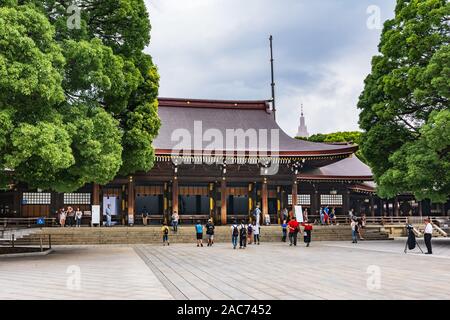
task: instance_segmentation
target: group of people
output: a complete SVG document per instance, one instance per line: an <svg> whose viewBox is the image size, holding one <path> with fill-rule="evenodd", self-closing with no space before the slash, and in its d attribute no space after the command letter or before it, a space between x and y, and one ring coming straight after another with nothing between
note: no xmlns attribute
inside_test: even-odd
<svg viewBox="0 0 450 320"><path fill-rule="evenodd" d="M337 225L337 221L336 216L335 209L334 207L330 209L327 205L326 207L320 209L319 214L320 212L320 223L323 225Z"/></svg>
<svg viewBox="0 0 450 320"><path fill-rule="evenodd" d="M68 206L66 211L66 209L65 208L61 208L58 213L59 222L61 227L73 227L75 224L75 227L81 227L81 222L83 214L83 212L78 207L75 211L72 207Z"/></svg>
<svg viewBox="0 0 450 320"><path fill-rule="evenodd" d="M351 231L352 229L352 243L357 243L358 241L358 235L360 240L364 240L364 230L366 226L366 218L364 213L361 217L357 217L354 212L354 209L351 209L349 212Z"/></svg>

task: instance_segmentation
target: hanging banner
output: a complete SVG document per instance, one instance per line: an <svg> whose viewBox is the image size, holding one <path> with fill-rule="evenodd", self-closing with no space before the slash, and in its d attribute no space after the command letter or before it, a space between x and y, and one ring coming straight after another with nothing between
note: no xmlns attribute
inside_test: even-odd
<svg viewBox="0 0 450 320"><path fill-rule="evenodd" d="M100 205L92 205L91 221L92 225L96 224L100 224Z"/></svg>
<svg viewBox="0 0 450 320"><path fill-rule="evenodd" d="M302 223L304 222L303 217L303 213L302 206L300 205L296 206L294 206L294 212L297 222Z"/></svg>

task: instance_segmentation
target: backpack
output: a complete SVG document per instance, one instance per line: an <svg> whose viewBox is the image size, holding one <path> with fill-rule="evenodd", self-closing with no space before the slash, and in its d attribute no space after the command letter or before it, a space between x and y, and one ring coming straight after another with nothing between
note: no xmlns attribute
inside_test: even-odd
<svg viewBox="0 0 450 320"><path fill-rule="evenodd" d="M238 227L237 226L233 226L233 231L232 232L233 236L238 236L239 232Z"/></svg>
<svg viewBox="0 0 450 320"><path fill-rule="evenodd" d="M164 230L164 234L167 235L169 232L168 228L165 228Z"/></svg>
<svg viewBox="0 0 450 320"><path fill-rule="evenodd" d="M203 233L203 230L202 225L198 224L196 226L196 232L199 233Z"/></svg>
<svg viewBox="0 0 450 320"><path fill-rule="evenodd" d="M248 232L249 234L252 233L253 229L252 225L250 223L248 226Z"/></svg>
<svg viewBox="0 0 450 320"><path fill-rule="evenodd" d="M240 230L240 236L243 237L247 235L247 227L246 229L245 224Z"/></svg>

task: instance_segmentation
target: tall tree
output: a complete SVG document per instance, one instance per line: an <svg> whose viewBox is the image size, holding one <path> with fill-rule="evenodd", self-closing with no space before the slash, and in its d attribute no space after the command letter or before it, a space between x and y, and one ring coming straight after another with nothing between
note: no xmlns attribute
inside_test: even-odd
<svg viewBox="0 0 450 320"><path fill-rule="evenodd" d="M445 0L398 0L395 11L395 18L385 23L379 46L380 54L372 58L372 71L365 81L365 87L360 97L358 106L361 110L359 123L364 132L361 143L361 150L372 168L380 196L391 197L403 192L413 192L417 199L430 199L436 202L446 202L450 193L450 118L449 114L450 84L450 3Z"/></svg>
<svg viewBox="0 0 450 320"><path fill-rule="evenodd" d="M152 167L154 159L152 141L157 134L160 124L157 112L157 101L159 76L150 56L142 52L150 40L150 25L147 11L143 0L0 0L0 168L14 169L14 178L36 188L51 189L62 192L73 191L87 183L93 182L104 184L110 181L118 174L130 174L139 170L147 171ZM4 171L0 170L0 181L5 180Z"/></svg>

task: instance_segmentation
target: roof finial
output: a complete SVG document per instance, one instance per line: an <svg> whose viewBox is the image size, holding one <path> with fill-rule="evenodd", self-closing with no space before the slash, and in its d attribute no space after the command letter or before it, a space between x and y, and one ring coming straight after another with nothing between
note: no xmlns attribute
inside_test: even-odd
<svg viewBox="0 0 450 320"><path fill-rule="evenodd" d="M301 115L303 118L304 113L303 115L303 103L301 103Z"/></svg>

